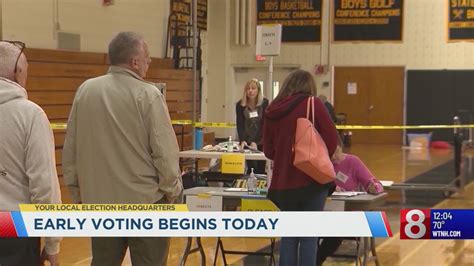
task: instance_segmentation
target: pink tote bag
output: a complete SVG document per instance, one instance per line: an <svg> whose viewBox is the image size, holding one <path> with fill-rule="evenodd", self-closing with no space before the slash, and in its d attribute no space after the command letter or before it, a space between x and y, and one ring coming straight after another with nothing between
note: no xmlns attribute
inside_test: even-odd
<svg viewBox="0 0 474 266"><path fill-rule="evenodd" d="M322 138L314 126L314 97L309 97L307 103L307 109L306 118L298 118L296 128L294 148L294 161L293 163L295 167L309 176L319 183L324 184L334 181L336 176L333 165L330 159L326 145ZM312 115L312 120L309 120L310 112Z"/></svg>

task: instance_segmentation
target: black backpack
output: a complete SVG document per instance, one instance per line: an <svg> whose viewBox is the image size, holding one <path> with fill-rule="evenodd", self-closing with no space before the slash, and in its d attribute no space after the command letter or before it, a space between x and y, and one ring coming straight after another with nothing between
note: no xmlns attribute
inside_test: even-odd
<svg viewBox="0 0 474 266"><path fill-rule="evenodd" d="M194 168L187 168L182 176L182 180L184 189L187 189L200 186L208 186L207 181L203 178L201 173L194 171Z"/></svg>

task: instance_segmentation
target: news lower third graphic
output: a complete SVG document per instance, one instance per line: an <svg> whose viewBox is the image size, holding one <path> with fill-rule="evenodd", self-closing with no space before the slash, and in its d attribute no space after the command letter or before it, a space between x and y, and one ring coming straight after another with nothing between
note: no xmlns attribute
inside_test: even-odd
<svg viewBox="0 0 474 266"><path fill-rule="evenodd" d="M142 205L122 204L107 205L103 204L78 204L42 205L26 204L20 206L20 211L0 212L0 237L52 237L56 236L69 237L96 237L105 236L112 237L121 236L125 237L144 236L185 237L275 237L294 236L298 237L311 236L391 237L392 233L385 212L266 212L258 212L242 211L238 212L198 211L188 211L187 205L164 205L146 204Z"/></svg>
<svg viewBox="0 0 474 266"><path fill-rule="evenodd" d="M474 209L404 209L400 211L400 239L474 239Z"/></svg>

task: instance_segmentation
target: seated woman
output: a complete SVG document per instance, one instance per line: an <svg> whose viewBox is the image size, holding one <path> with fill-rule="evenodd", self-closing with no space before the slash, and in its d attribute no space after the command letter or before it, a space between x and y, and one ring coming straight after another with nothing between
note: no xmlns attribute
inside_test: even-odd
<svg viewBox="0 0 474 266"><path fill-rule="evenodd" d="M236 104L236 121L239 140L242 149L247 147L252 149L262 151L262 144L261 146L263 124L265 111L269 103L267 99L263 97L263 92L260 84L257 79L251 79L246 84L243 90L242 98ZM247 165L248 169L254 168L256 174L265 174L265 161L247 161Z"/></svg>
<svg viewBox="0 0 474 266"><path fill-rule="evenodd" d="M371 194L377 194L383 192L383 186L374 176L362 161L355 155L343 153L341 146L338 146L332 159L336 175L335 185L336 183L336 190L343 191L365 191Z"/></svg>
<svg viewBox="0 0 474 266"><path fill-rule="evenodd" d="M383 192L383 186L374 176L358 156L343 153L341 146L338 146L332 158L333 163L336 175L336 179L335 182L337 191L365 191L371 194L377 194ZM342 243L343 238L333 237L320 238L319 247L317 251L317 261L316 265L322 265L326 258L334 253Z"/></svg>

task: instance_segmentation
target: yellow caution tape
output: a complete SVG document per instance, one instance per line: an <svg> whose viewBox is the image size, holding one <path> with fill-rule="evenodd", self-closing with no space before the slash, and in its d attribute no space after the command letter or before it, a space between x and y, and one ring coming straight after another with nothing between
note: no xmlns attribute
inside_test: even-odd
<svg viewBox="0 0 474 266"><path fill-rule="evenodd" d="M443 129L466 128L474 128L474 124L469 125L410 125L406 126L388 125L384 126L380 125L336 125L336 128L342 130L385 130L408 129ZM197 122L193 124L191 120L172 120L172 125L193 125L200 128L204 127L217 128L234 128L237 126L233 123L215 122ZM67 123L51 123L51 128L54 130L62 130L67 128Z"/></svg>
<svg viewBox="0 0 474 266"><path fill-rule="evenodd" d="M221 123L203 122L197 122L193 125L196 127L205 127L222 128L234 128L237 126L233 123Z"/></svg>
<svg viewBox="0 0 474 266"><path fill-rule="evenodd" d="M53 130L60 130L65 129L67 128L67 124L65 123L51 123L50 125Z"/></svg>
<svg viewBox="0 0 474 266"><path fill-rule="evenodd" d="M192 121L193 120L172 120L172 124L175 125L191 125L193 124Z"/></svg>
<svg viewBox="0 0 474 266"><path fill-rule="evenodd" d="M50 125L53 130L60 130L68 128L66 123L51 123ZM172 124L175 125L191 125L193 124L191 120L172 120Z"/></svg>

